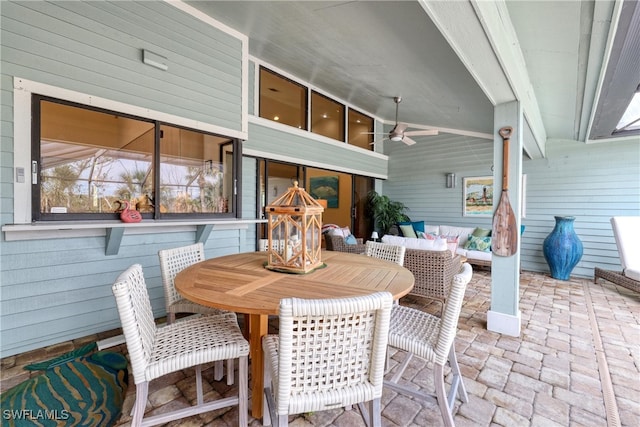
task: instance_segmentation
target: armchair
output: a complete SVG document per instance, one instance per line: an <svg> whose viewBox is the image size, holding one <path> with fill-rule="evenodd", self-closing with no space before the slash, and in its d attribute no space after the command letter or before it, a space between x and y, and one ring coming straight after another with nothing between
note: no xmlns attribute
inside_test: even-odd
<svg viewBox="0 0 640 427"><path fill-rule="evenodd" d="M356 238L357 244L346 244L343 236L337 235L333 235L325 234L325 245L327 250L344 252L360 254L366 252L366 246L363 242L362 238Z"/></svg>

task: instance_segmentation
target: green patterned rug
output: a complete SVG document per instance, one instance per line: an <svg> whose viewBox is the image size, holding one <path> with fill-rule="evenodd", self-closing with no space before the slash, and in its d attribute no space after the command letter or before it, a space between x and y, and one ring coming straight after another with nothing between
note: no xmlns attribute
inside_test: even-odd
<svg viewBox="0 0 640 427"><path fill-rule="evenodd" d="M120 353L103 351L92 353L97 347L95 342L48 361L27 365L25 369L35 371L43 370L42 374L31 378L0 394L1 426L111 426L119 419L127 388L128 375L126 358Z"/></svg>

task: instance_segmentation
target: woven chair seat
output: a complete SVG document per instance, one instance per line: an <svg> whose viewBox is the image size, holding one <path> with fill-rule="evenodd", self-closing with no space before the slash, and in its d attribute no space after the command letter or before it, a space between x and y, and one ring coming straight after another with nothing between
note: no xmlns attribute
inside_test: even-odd
<svg viewBox="0 0 640 427"><path fill-rule="evenodd" d="M230 314L236 314L226 310L203 306L203 305L193 302L183 298L181 298L176 301L170 304L167 308L169 312L174 313L194 313L211 315Z"/></svg>
<svg viewBox="0 0 640 427"><path fill-rule="evenodd" d="M148 365L145 371L145 377L148 381L178 370L214 361L232 359L249 355L249 344L243 337L234 312L221 315L215 316L202 316L188 321L190 322L178 321L157 329L153 351L150 355Z"/></svg>
<svg viewBox="0 0 640 427"><path fill-rule="evenodd" d="M441 319L428 313L404 306L398 305L394 305L392 309L391 318L391 323L389 335L389 345L393 347L400 348L412 353L417 356L431 362L436 361L436 354L434 350L437 343L440 327Z"/></svg>

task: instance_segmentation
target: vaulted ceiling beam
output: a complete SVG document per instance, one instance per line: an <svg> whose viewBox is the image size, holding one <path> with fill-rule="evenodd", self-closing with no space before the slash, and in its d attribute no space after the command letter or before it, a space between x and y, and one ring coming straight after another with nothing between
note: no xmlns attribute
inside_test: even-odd
<svg viewBox="0 0 640 427"><path fill-rule="evenodd" d="M525 61L505 1L484 1L478 0L447 2L419 0L420 3L494 106L516 100L521 103L524 117L532 137L524 140L524 150L530 158L544 158L547 137L539 107L527 70Z"/></svg>

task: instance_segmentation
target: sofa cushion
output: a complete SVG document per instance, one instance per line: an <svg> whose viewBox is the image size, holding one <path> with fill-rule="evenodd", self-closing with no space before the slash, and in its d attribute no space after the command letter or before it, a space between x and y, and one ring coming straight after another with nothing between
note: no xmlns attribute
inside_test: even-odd
<svg viewBox="0 0 640 427"><path fill-rule="evenodd" d="M440 234L440 226L438 225L425 225L425 234L427 233Z"/></svg>
<svg viewBox="0 0 640 427"><path fill-rule="evenodd" d="M424 238L431 240L443 239L447 244L447 248L452 254L456 254L457 248L458 248L459 236L455 235L437 235L433 233L428 233L424 234Z"/></svg>
<svg viewBox="0 0 640 427"><path fill-rule="evenodd" d="M464 256L468 259L466 260L474 261L472 260L486 261L491 262L492 260L492 253L491 251L485 252L487 251L465 250L465 254Z"/></svg>
<svg viewBox="0 0 640 427"><path fill-rule="evenodd" d="M640 239L637 237L640 236L640 216L626 216L628 217L618 216L610 219L619 255L622 268L625 272L625 276L639 280L629 275L629 270L633 276L633 271L640 271Z"/></svg>
<svg viewBox="0 0 640 427"><path fill-rule="evenodd" d="M476 227L464 227L444 225L440 225L438 234L451 236L456 235L459 237L458 246L464 246L468 239L468 237L473 231Z"/></svg>
<svg viewBox="0 0 640 427"><path fill-rule="evenodd" d="M382 242L389 244L403 246L409 249L415 249L437 251L443 251L447 250L447 246L446 241L442 239L433 240L396 236L386 235L382 237Z"/></svg>

